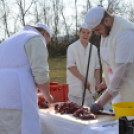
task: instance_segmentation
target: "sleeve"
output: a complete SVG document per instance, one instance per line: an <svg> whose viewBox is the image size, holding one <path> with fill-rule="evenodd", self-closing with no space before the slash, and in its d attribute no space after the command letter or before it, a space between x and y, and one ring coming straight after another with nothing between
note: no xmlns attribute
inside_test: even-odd
<svg viewBox="0 0 134 134"><path fill-rule="evenodd" d="M111 82L108 87L108 91L113 97L117 95L124 84L128 77L130 72L131 72L132 68L132 65L134 64L130 63L116 63L116 66L113 79L112 78Z"/></svg>
<svg viewBox="0 0 134 134"><path fill-rule="evenodd" d="M75 56L70 46L69 45L67 52L67 68L69 68L73 66L76 66L76 61Z"/></svg>
<svg viewBox="0 0 134 134"><path fill-rule="evenodd" d="M95 69L100 69L99 59L98 52L98 50L96 54L96 58L95 61L96 59L95 64Z"/></svg>
<svg viewBox="0 0 134 134"><path fill-rule="evenodd" d="M45 40L44 40L40 37L35 37L31 39L25 44L25 51L28 57L32 72L33 77L36 83L41 84L46 83L49 79L49 67L47 61L48 57L48 53L46 45Z"/></svg>
<svg viewBox="0 0 134 134"><path fill-rule="evenodd" d="M118 39L116 43L116 49L115 64L115 68L114 72L113 76L114 75L112 80L109 86L108 87L108 91L112 96L116 96L124 84L130 73L132 69L134 57L133 53L134 47L134 41L133 36L134 32L129 30L125 30L127 31L122 32Z"/></svg>

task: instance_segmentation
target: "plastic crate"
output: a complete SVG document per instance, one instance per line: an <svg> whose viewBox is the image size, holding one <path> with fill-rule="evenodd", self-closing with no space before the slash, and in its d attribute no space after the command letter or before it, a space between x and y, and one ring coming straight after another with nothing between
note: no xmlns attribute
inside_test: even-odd
<svg viewBox="0 0 134 134"><path fill-rule="evenodd" d="M68 84L60 83L50 83L50 93L55 99L53 103L59 102L63 102L68 101ZM46 101L44 100L46 99L40 99L42 100L38 101L38 105L42 102ZM38 94L40 92L38 89Z"/></svg>
<svg viewBox="0 0 134 134"><path fill-rule="evenodd" d="M55 99L53 103L58 102L63 102L64 100L64 93L63 84L59 83L50 83L50 93Z"/></svg>
<svg viewBox="0 0 134 134"><path fill-rule="evenodd" d="M68 101L69 99L68 100L68 95L69 89L68 91L69 87L68 89L68 84L63 84L64 91L63 89L64 93L64 101Z"/></svg>

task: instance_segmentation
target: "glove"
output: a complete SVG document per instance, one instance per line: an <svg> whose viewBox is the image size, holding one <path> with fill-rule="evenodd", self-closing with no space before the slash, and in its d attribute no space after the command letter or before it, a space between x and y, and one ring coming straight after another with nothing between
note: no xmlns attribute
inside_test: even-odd
<svg viewBox="0 0 134 134"><path fill-rule="evenodd" d="M97 114L102 110L103 110L103 108L100 102L96 102L98 103L93 103L90 108L90 110L92 113Z"/></svg>

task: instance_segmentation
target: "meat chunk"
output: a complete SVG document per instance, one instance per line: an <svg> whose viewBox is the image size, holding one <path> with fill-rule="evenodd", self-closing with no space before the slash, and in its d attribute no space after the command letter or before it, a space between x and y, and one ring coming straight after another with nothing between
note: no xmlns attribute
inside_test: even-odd
<svg viewBox="0 0 134 134"><path fill-rule="evenodd" d="M87 108L83 108L82 106L75 104L77 103L69 102L64 102L66 103L62 103L58 105L58 104L55 105L55 109L56 113L65 114L63 113L69 114L73 114L73 116L81 119L84 120L96 119L96 115L90 113L89 109Z"/></svg>
<svg viewBox="0 0 134 134"><path fill-rule="evenodd" d="M49 108L48 104L47 104L44 102L43 102L39 104L39 108L41 109L45 108Z"/></svg>

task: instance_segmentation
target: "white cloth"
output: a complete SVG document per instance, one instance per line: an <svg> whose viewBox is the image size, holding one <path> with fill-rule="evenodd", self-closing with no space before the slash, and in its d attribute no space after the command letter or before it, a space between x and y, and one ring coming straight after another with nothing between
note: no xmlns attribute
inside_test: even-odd
<svg viewBox="0 0 134 134"><path fill-rule="evenodd" d="M109 126L110 127L90 127L92 128L89 127L84 130L83 130L82 134L91 134L89 133L94 134L119 134L118 130L119 132L118 128L119 130L118 126L113 127Z"/></svg>
<svg viewBox="0 0 134 134"><path fill-rule="evenodd" d="M100 51L102 59L107 63L108 73L109 79L110 84L113 78L113 72L110 65L108 53L108 49L107 45L108 41L108 37L107 36L103 45L103 46L100 47ZM112 104L116 103L123 102L123 101L121 97L120 93L118 93L118 95L113 98L112 103ZM117 45L119 45L118 43Z"/></svg>
<svg viewBox="0 0 134 134"><path fill-rule="evenodd" d="M95 7L91 8L88 12L85 17L84 24L85 22L88 26L88 28L91 32L92 30L92 29L100 24L102 19L104 16L104 9L101 7Z"/></svg>
<svg viewBox="0 0 134 134"><path fill-rule="evenodd" d="M67 68L74 66L76 66L76 59L75 55L71 49L72 48L68 47L67 54ZM96 53L95 60L95 69L100 69L99 59L98 54L99 53ZM87 48L83 47L82 51L84 51L84 56L86 56L86 53L89 51L87 47L85 47Z"/></svg>
<svg viewBox="0 0 134 134"><path fill-rule="evenodd" d="M108 132L107 130L112 130L110 131L111 133L109 134L113 134L114 132L118 132L118 127L117 129L116 125L110 129L110 127L102 127L103 125L116 122L117 121L111 122L99 123L95 125L85 126L80 125L72 122L67 121L57 118L48 115L44 115L40 114L40 118L41 128L42 131L41 134L90 134L88 133L97 134L103 132L105 134L109 133ZM16 110L10 109L11 110L4 109L0 109L0 134L20 134L21 128L21 112L20 110ZM12 120L9 119L13 118L12 119ZM116 133L114 134L119 134L117 133Z"/></svg>
<svg viewBox="0 0 134 134"><path fill-rule="evenodd" d="M68 95L69 101L72 102L73 102L79 105L82 105L82 97L76 97L74 96ZM93 97L89 96L87 96L88 97L85 97L84 104L85 105L83 106L90 107L93 102Z"/></svg>
<svg viewBox="0 0 134 134"><path fill-rule="evenodd" d="M0 109L0 134L21 134L21 117L22 113L21 110L11 109Z"/></svg>
<svg viewBox="0 0 134 134"><path fill-rule="evenodd" d="M101 123L95 124L97 125L84 126L71 122L67 121L57 118L47 115L42 115L41 113L40 117L41 117L42 130L42 134L120 134L118 133L119 129L118 131L118 126L116 125L113 127L102 127L103 124L107 124L110 122Z"/></svg>
<svg viewBox="0 0 134 134"><path fill-rule="evenodd" d="M30 65L32 73L35 83L41 84L45 83L49 81L49 66L47 61L48 57L48 52L45 40L41 37L35 37L30 39L25 43L24 48L25 46L25 51L27 55Z"/></svg>
<svg viewBox="0 0 134 134"><path fill-rule="evenodd" d="M74 43L70 45L68 49L71 49L72 53L73 52L75 59L75 64L77 68L81 75L83 75L85 78L86 74L87 67L88 61L89 51L86 52L86 55L83 50L83 46L80 41L81 40L79 40ZM70 72L71 71L67 69L67 82L69 85L69 95L80 97L82 97L83 91L83 84L81 80L80 80ZM90 84L90 89L92 93L95 92L95 80L94 76L95 68L95 57L97 54L97 48L94 46L92 46L92 51L90 63L89 68L88 81ZM86 92L86 96L91 96L87 88ZM88 50L90 50L90 45L88 42L87 49Z"/></svg>
<svg viewBox="0 0 134 134"><path fill-rule="evenodd" d="M31 38L39 36L43 38L44 37L32 29L30 28L24 28L24 29L8 39L8 40L4 41L0 46L0 86L0 108L5 109L22 109L21 132L21 134L40 134L40 126L38 110L38 104L37 98L38 100L37 93L37 89L33 79L29 62L26 54L24 48L24 44Z"/></svg>
<svg viewBox="0 0 134 134"><path fill-rule="evenodd" d="M134 62L133 58L134 58L132 51L134 46L133 42L134 42L132 34L130 35L132 36L127 35L130 34L126 31L127 30L134 30L134 25L126 20L120 17L115 15L114 17L114 21L110 34L108 38L108 52L110 64L111 67L114 75L112 80L111 83L109 83L107 67L107 65L103 59L102 60L102 64L106 82L109 86L107 92L109 92L113 97L118 94L119 90L122 97L123 101L128 101L133 102L134 100L133 98L134 94L134 88L133 90L134 85L133 80L134 82ZM106 38L102 37L101 40L101 45L102 47ZM124 37L119 35L124 34ZM123 32L127 32L127 34ZM120 45L117 45L118 44Z"/></svg>
<svg viewBox="0 0 134 134"><path fill-rule="evenodd" d="M88 25L84 23L83 23L81 27L81 28L86 29L88 29Z"/></svg>

